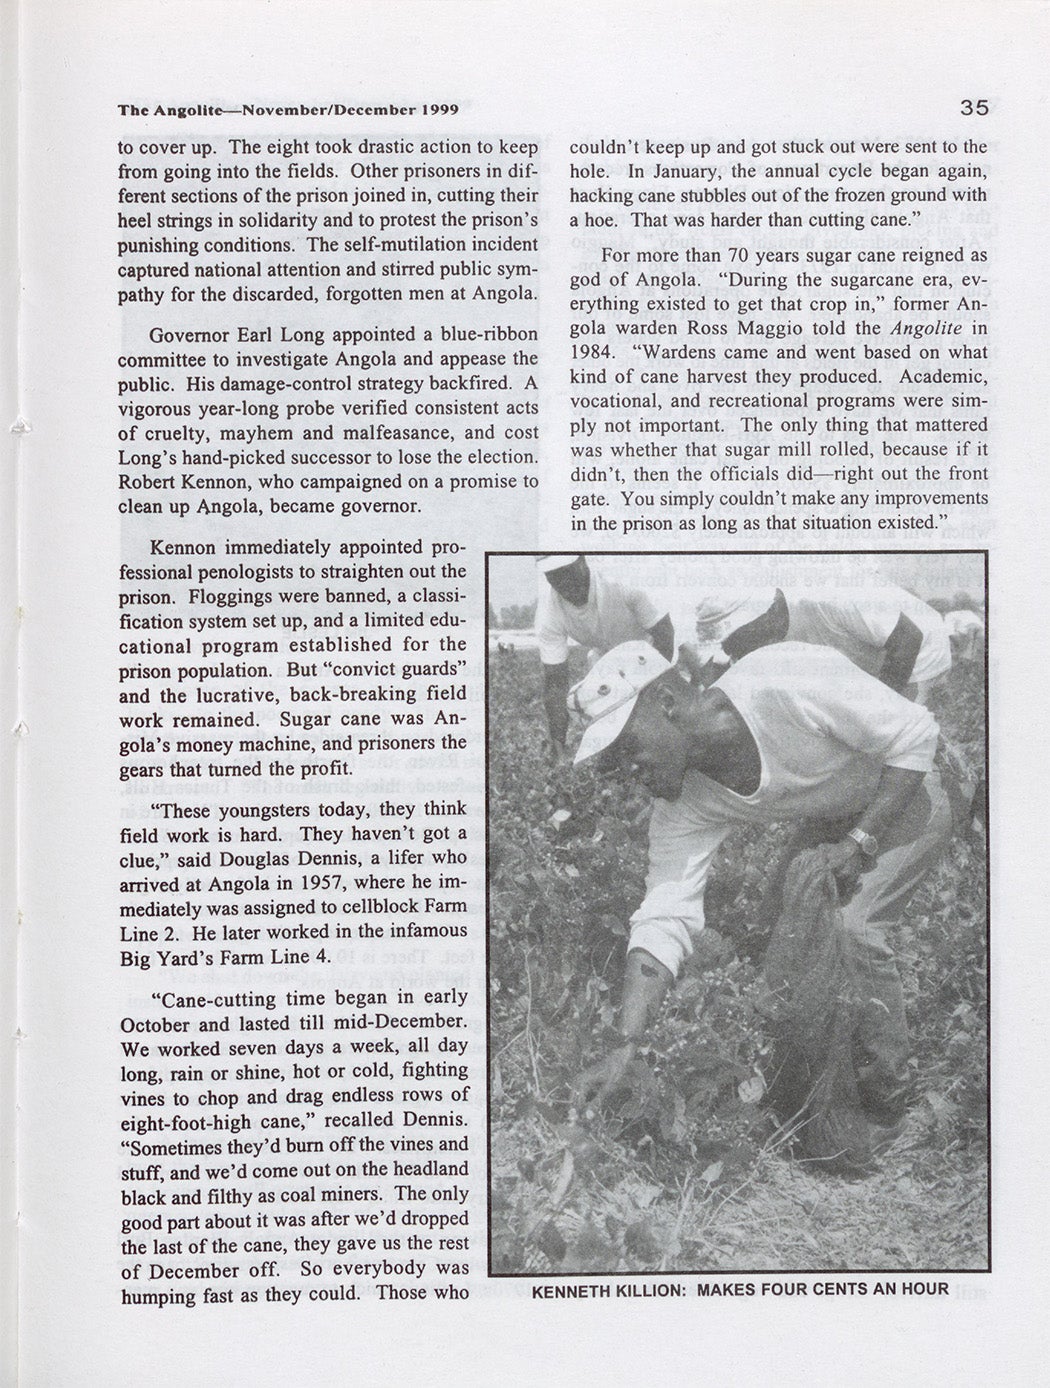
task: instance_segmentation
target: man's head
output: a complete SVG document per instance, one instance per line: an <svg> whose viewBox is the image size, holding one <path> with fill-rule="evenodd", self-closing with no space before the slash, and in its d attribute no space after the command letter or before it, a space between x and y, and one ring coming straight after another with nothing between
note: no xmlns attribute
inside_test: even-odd
<svg viewBox="0 0 1050 1388"><path fill-rule="evenodd" d="M602 656L569 695L569 707L590 721L575 757L577 763L600 755L603 769L619 768L638 779L653 795L675 800L681 791L692 743L691 715L696 693L658 652L644 641L627 642Z"/></svg>
<svg viewBox="0 0 1050 1388"><path fill-rule="evenodd" d="M544 574L551 587L565 600L575 606L582 607L588 600L590 585L590 574L584 555L543 554L537 561L538 570Z"/></svg>
<svg viewBox="0 0 1050 1388"><path fill-rule="evenodd" d="M696 607L696 635L701 651L711 656L719 648L734 661L761 647L785 639L788 627L787 603L781 590L768 587L748 591L714 592L703 598Z"/></svg>

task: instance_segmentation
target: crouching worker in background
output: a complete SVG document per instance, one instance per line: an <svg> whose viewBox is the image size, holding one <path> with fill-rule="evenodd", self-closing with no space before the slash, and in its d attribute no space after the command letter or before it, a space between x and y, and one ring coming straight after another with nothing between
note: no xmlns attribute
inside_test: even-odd
<svg viewBox="0 0 1050 1388"><path fill-rule="evenodd" d="M695 608L695 628L700 664L709 663L700 682L709 685L726 665L759 648L783 640L831 646L893 689L924 704L950 668L952 656L947 627L937 611L902 588L882 585L847 591L757 589L746 592L711 592Z"/></svg>
<svg viewBox="0 0 1050 1388"><path fill-rule="evenodd" d="M588 722L575 761L601 756L603 767L628 772L657 798L651 821L646 896L632 917L617 1044L576 1081L576 1103L607 1098L622 1085L651 1022L704 924L704 884L721 841L737 825L799 820L804 843L817 844L839 886L845 944L858 995L852 1050L861 1105L874 1123L892 1127L906 1109L909 1047L900 979L887 935L901 917L913 893L938 861L950 837L951 818L947 798L932 767L939 729L929 711L899 695L831 648L788 642L746 654L707 690L688 683L651 645L633 640L606 653L570 693L569 704Z"/></svg>

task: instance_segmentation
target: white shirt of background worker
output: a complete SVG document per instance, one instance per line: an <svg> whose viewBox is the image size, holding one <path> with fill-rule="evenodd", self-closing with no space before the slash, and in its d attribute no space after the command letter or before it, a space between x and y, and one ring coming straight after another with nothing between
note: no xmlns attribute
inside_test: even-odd
<svg viewBox="0 0 1050 1388"><path fill-rule="evenodd" d="M833 647L847 656L857 666L898 692L910 691L922 703L935 681L951 668L951 648L948 631L939 613L903 588L888 585L854 590L760 588L749 592L713 592L696 608L696 632L701 658L724 664L763 646L785 640Z"/></svg>
<svg viewBox="0 0 1050 1388"><path fill-rule="evenodd" d="M536 559L540 583L535 628L544 676L544 702L551 742L556 752L563 753L568 729L567 693L569 689L568 656L570 639L599 655L629 640L649 640L668 661L674 650L674 627L665 607L657 606L643 589L619 581L601 569L590 566L584 555L544 554Z"/></svg>
<svg viewBox="0 0 1050 1388"><path fill-rule="evenodd" d="M951 645L953 660L957 662L976 662L983 658L985 637L985 629L984 622L978 614L970 610L954 610L945 614L944 621Z"/></svg>

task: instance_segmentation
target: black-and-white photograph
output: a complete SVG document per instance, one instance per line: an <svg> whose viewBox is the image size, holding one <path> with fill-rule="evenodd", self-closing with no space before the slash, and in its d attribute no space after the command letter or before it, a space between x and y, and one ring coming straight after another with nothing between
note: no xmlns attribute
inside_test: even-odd
<svg viewBox="0 0 1050 1388"><path fill-rule="evenodd" d="M489 554L487 576L490 1271L494 1275L757 1271L946 1272L989 1268L986 555L979 551L836 553Z"/></svg>

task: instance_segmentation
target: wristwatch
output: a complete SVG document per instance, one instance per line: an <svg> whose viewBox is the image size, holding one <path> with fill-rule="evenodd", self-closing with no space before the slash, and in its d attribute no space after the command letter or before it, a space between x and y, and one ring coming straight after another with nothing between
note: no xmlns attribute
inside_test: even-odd
<svg viewBox="0 0 1050 1388"><path fill-rule="evenodd" d="M854 827L845 835L856 844L864 856L873 861L877 858L879 851L879 844L876 838L858 827Z"/></svg>

